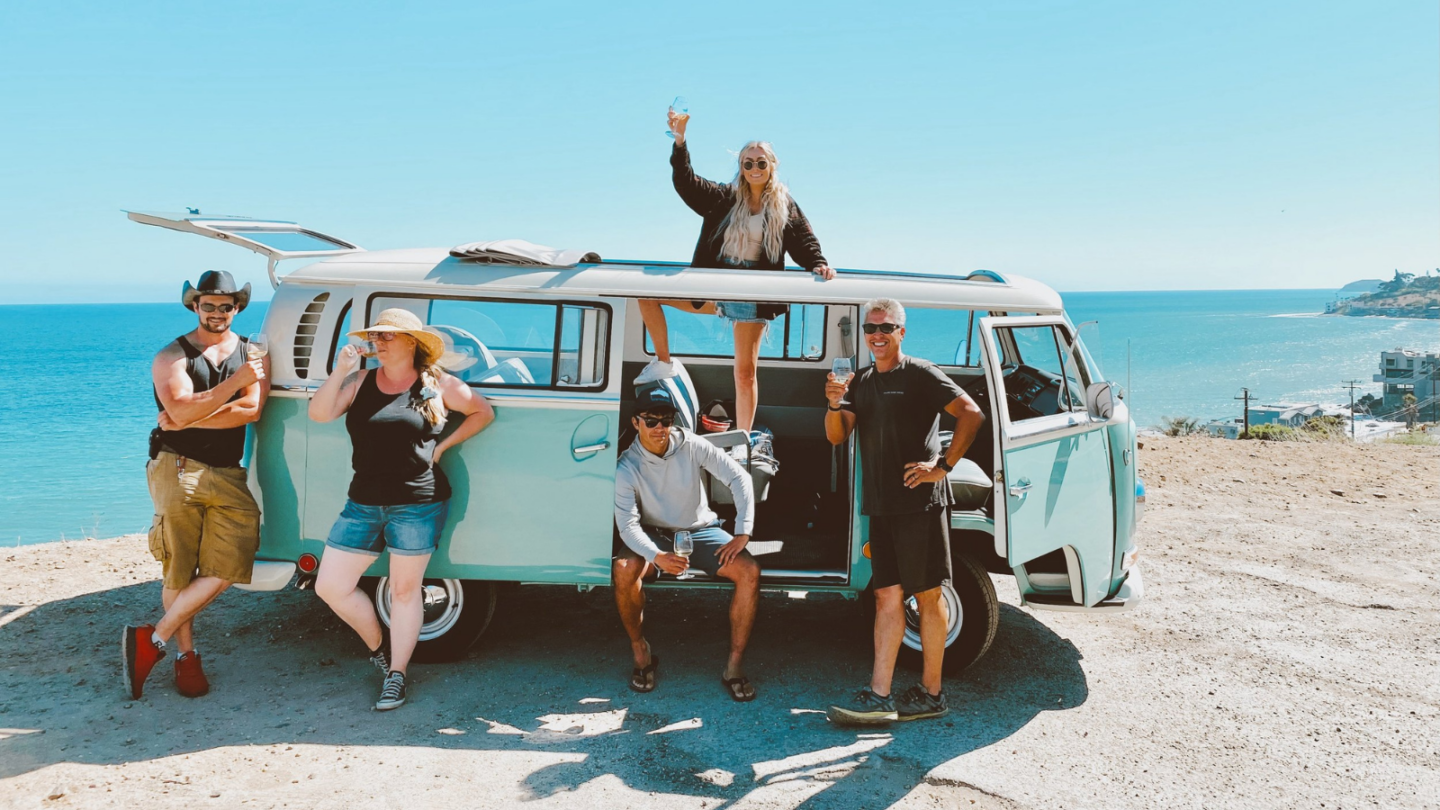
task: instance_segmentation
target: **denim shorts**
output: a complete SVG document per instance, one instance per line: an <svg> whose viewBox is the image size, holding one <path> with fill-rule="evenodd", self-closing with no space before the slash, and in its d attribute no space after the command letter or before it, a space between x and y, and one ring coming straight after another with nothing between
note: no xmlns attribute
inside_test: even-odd
<svg viewBox="0 0 1440 810"><path fill-rule="evenodd" d="M723 302L716 302L716 315L733 323L750 323L769 324L776 316L766 317L761 316L758 311L759 304L752 302Z"/></svg>
<svg viewBox="0 0 1440 810"><path fill-rule="evenodd" d="M392 555L411 556L430 554L435 551L448 514L448 501L423 504L409 504L390 506L376 506L360 504L348 499L339 517L332 527L325 545L352 552L377 556L388 547Z"/></svg>
<svg viewBox="0 0 1440 810"><path fill-rule="evenodd" d="M720 567L718 555L719 550L733 539L732 535L717 526L713 526L691 531L694 549L689 561L691 566L702 571L711 576L717 576ZM674 531L645 525L643 528L648 537L665 553L672 553Z"/></svg>

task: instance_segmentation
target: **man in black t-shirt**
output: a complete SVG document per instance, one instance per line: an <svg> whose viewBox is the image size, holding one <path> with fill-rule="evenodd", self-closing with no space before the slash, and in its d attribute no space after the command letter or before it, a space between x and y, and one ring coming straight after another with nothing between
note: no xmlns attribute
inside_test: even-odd
<svg viewBox="0 0 1440 810"><path fill-rule="evenodd" d="M876 723L937 717L948 712L941 677L948 617L940 586L951 577L947 507L952 500L946 477L970 446L984 417L977 405L933 363L901 354L906 312L897 301L882 298L866 302L862 329L875 362L849 383L830 377L825 391L829 404L824 427L831 444L841 444L858 428L863 481L862 514L869 516L869 536L876 603L875 654L871 683L846 704L830 707L829 718L835 722ZM919 608L923 663L922 681L895 700L890 691L894 667L905 628L904 598L913 595ZM942 459L938 435L939 417L943 410L958 419L951 445Z"/></svg>

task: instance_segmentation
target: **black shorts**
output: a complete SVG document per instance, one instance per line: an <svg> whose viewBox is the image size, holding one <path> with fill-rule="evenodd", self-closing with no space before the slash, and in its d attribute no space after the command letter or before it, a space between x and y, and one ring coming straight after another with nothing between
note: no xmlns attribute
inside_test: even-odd
<svg viewBox="0 0 1440 810"><path fill-rule="evenodd" d="M871 516L869 520L869 540L872 568L872 589L901 585L906 596L937 588L952 577L949 544L948 509L934 508L925 512Z"/></svg>

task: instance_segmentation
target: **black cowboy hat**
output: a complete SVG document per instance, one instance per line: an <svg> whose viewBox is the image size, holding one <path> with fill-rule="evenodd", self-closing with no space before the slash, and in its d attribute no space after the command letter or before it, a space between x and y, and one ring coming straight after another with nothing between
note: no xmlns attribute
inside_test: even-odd
<svg viewBox="0 0 1440 810"><path fill-rule="evenodd" d="M186 281L182 290L182 303L187 309L195 310L198 297L205 295L228 295L233 297L237 312L245 309L251 297L251 285L247 282L242 289L238 287L230 273L226 271L208 271L203 273L195 286Z"/></svg>

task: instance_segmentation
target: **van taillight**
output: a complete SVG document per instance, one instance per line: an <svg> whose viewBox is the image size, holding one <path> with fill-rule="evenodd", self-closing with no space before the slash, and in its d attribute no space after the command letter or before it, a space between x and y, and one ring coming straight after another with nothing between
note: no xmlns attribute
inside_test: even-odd
<svg viewBox="0 0 1440 810"><path fill-rule="evenodd" d="M297 565L300 571L305 574L312 574L318 567L318 559L314 554L306 553L300 556L297 562Z"/></svg>

